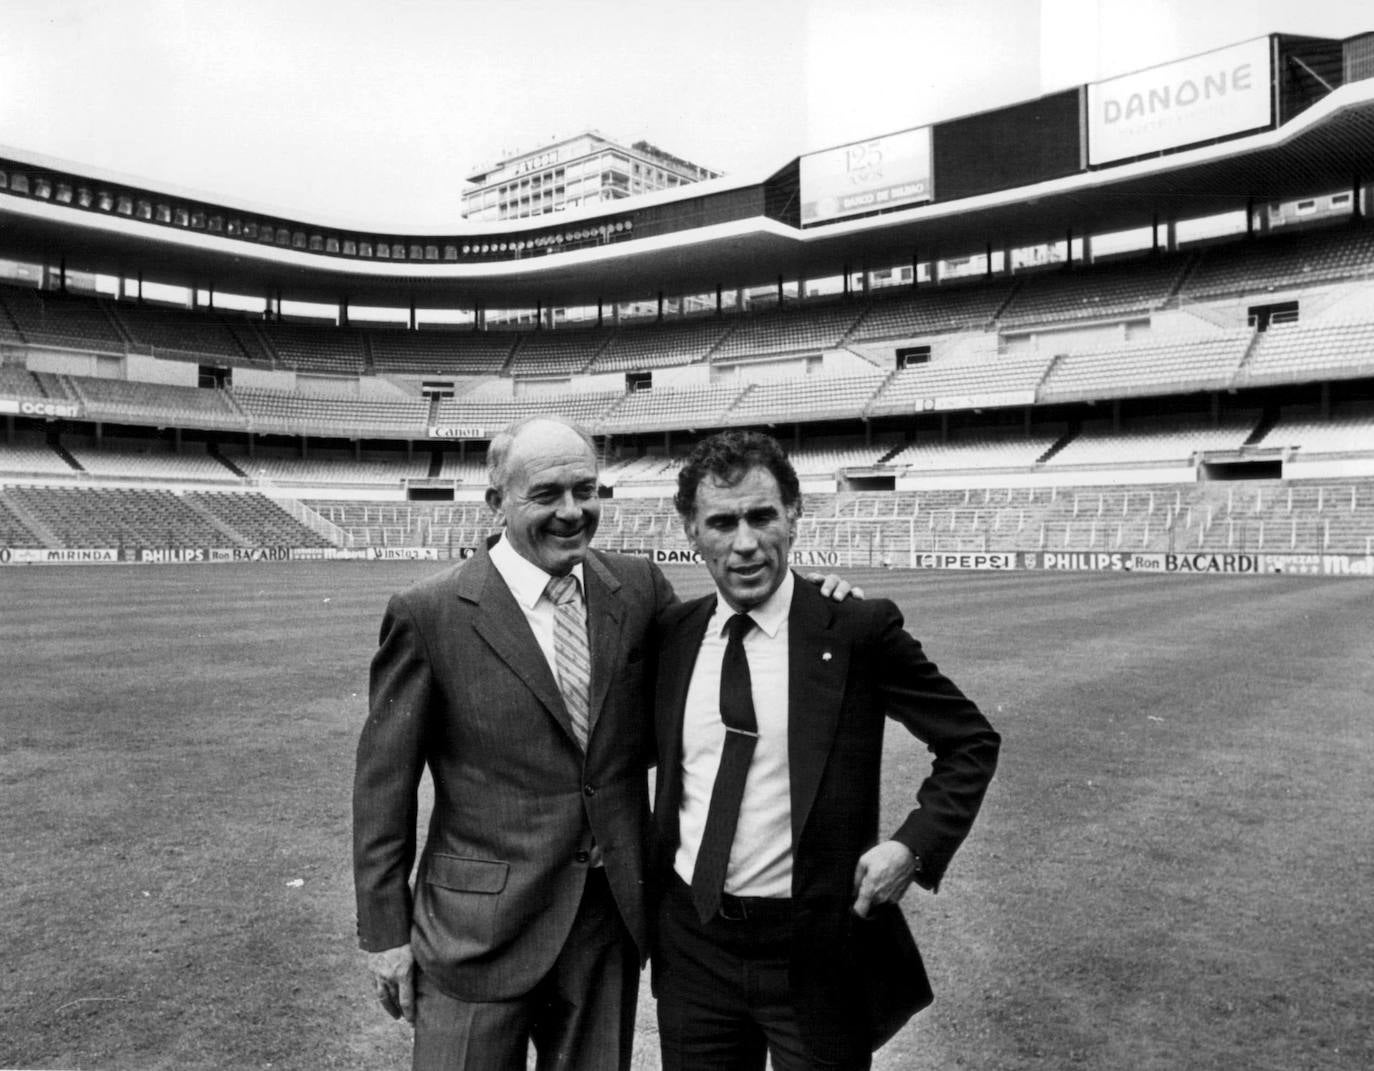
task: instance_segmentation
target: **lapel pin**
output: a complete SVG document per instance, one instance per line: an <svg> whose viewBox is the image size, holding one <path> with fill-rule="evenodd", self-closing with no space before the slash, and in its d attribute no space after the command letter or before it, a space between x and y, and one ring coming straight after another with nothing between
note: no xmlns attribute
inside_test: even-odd
<svg viewBox="0 0 1374 1071"><path fill-rule="evenodd" d="M821 657L822 661L827 662L831 661L832 655L830 651L827 650L822 653Z"/></svg>

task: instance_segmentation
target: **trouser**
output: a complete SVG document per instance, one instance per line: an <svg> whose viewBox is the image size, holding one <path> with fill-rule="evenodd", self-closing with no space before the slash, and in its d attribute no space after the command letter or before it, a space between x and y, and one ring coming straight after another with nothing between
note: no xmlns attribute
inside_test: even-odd
<svg viewBox="0 0 1374 1071"><path fill-rule="evenodd" d="M415 1038L413 1056L414 1071L526 1071L529 1044L535 1045L538 1071L626 1071L629 1067L639 980L639 953L616 908L603 868L592 868L570 934L551 971L528 995L510 1001L476 1002L460 1000L443 992L417 970Z"/></svg>
<svg viewBox="0 0 1374 1071"><path fill-rule="evenodd" d="M674 876L664 891L657 915L654 973L663 1071L762 1071L769 1057L773 1071L868 1071L870 1059L843 1064L818 1061L808 1053L800 1033L789 980L792 916L791 901L725 896L719 914L702 925L691 902L689 887Z"/></svg>

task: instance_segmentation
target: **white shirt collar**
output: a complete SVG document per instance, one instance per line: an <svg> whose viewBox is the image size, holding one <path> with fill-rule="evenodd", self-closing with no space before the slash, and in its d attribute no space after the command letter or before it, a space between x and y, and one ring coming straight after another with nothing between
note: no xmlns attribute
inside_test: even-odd
<svg viewBox="0 0 1374 1071"><path fill-rule="evenodd" d="M795 583L794 574L788 568L780 585L764 603L747 612L758 628L772 639L789 616ZM716 609L708 626L716 635L723 632L729 619L736 613L718 589Z"/></svg>
<svg viewBox="0 0 1374 1071"><path fill-rule="evenodd" d="M504 531L489 552L492 561L519 604L532 610L544 594L551 575L521 555L512 545ZM577 563L570 572L576 578L585 599L585 585L582 563Z"/></svg>

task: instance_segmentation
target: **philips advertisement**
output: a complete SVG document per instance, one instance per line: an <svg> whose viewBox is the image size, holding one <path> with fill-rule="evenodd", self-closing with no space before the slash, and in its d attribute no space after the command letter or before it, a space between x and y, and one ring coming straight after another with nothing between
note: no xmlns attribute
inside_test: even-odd
<svg viewBox="0 0 1374 1071"><path fill-rule="evenodd" d="M1271 55L1270 39L1264 37L1088 86L1088 159L1090 167L1192 145L1267 127L1272 123Z"/></svg>
<svg viewBox="0 0 1374 1071"><path fill-rule="evenodd" d="M932 197L931 134L929 128L918 128L803 156L800 161L801 223L808 225L900 206L930 201Z"/></svg>

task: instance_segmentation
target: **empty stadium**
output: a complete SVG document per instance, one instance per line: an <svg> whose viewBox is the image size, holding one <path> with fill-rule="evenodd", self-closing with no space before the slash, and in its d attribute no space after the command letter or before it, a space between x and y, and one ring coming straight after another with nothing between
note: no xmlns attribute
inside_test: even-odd
<svg viewBox="0 0 1374 1071"><path fill-rule="evenodd" d="M878 1058L877 1068L1359 1067L1373 1057L1358 905L1366 875L1368 583L1374 558L1374 33L1339 38L1273 33L1133 76L1170 89L1224 77L1228 104L1172 143L1108 139L1107 117L1142 90L1115 77L911 130L929 156L882 197L845 203L816 176L853 145L796 154L761 178L718 175L565 208L410 232L298 218L0 145L0 578L9 605L0 636L18 673L3 721L1 789L19 897L5 936L16 965L1 995L0 1064L18 1066L374 1066L403 1060L406 1036L378 1017L353 954L343 787L385 593L469 552L495 530L485 502L487 443L512 419L555 412L588 427L602 452L600 547L656 556L684 595L702 586L670 502L681 457L708 432L759 427L788 445L806 495L795 558L895 597L950 674L974 681L1012 756L950 896L916 905L940 958L940 1003ZM642 1066L657 1067L647 992L640 1005ZM597 163L607 190L621 190L618 165ZM65 881L75 858L90 880Z"/></svg>

